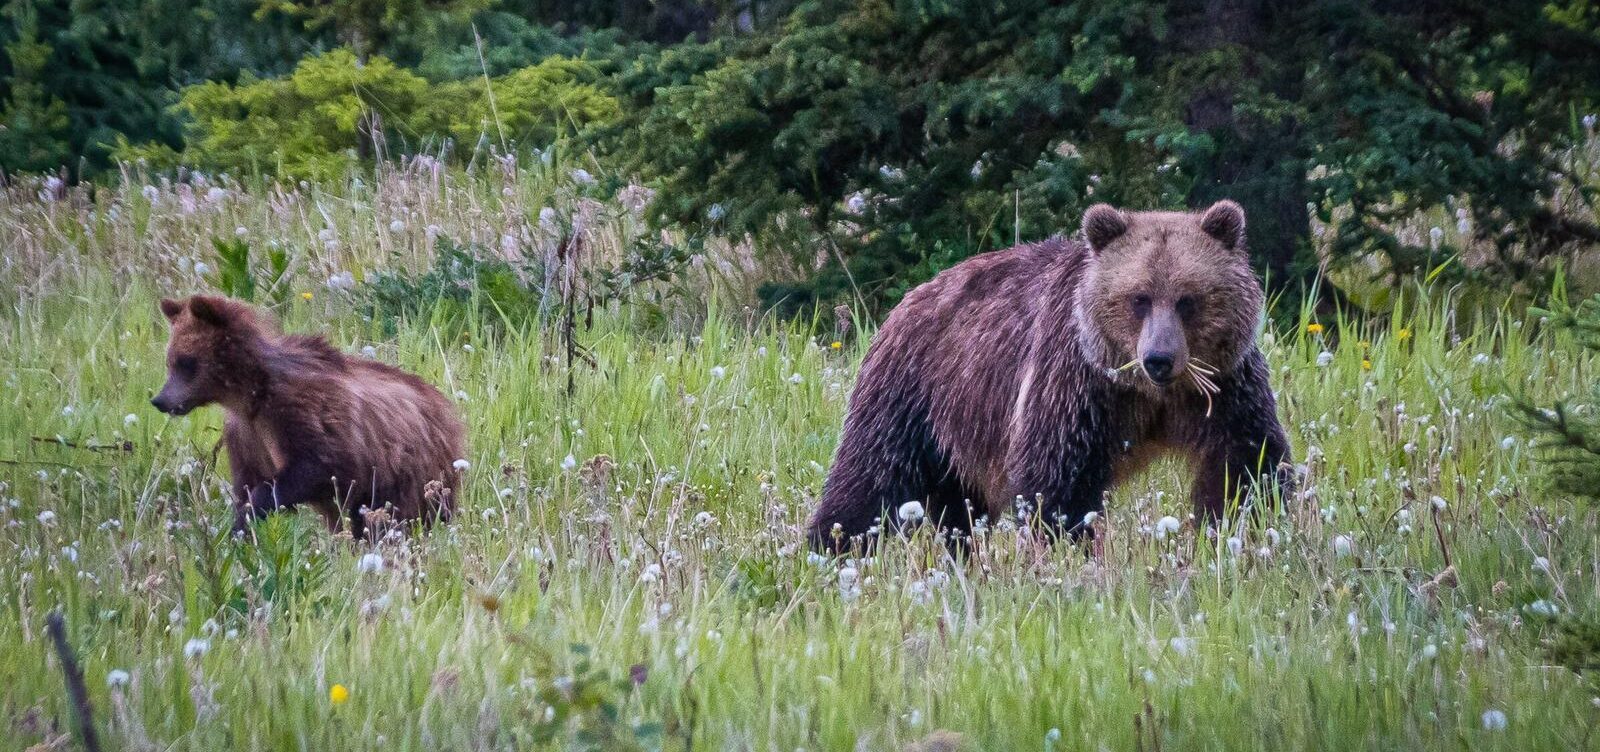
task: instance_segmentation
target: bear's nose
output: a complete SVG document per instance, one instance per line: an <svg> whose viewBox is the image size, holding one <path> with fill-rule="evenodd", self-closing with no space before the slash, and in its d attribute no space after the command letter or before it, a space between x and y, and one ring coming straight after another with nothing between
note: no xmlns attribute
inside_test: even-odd
<svg viewBox="0 0 1600 752"><path fill-rule="evenodd" d="M1143 369L1154 382L1164 385L1172 380L1173 372L1173 358L1165 354L1150 354L1143 359L1142 364Z"/></svg>

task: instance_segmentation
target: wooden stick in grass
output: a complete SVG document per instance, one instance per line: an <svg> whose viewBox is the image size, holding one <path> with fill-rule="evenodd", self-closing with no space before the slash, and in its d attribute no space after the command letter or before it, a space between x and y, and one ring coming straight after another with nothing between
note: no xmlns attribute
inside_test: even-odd
<svg viewBox="0 0 1600 752"><path fill-rule="evenodd" d="M61 663L79 737L86 752L101 752L93 720L93 714L81 669L74 653L66 638L64 619L59 609L47 615L47 631L53 643Z"/></svg>

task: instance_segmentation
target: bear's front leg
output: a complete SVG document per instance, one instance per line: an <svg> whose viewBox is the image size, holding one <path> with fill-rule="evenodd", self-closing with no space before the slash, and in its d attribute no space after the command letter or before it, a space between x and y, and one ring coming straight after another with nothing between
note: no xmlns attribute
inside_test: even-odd
<svg viewBox="0 0 1600 752"><path fill-rule="evenodd" d="M1290 452L1286 434L1277 416L1277 403L1268 379L1265 360L1259 351L1252 351L1229 378L1220 384L1221 392L1214 398L1212 415L1204 419L1193 448L1196 458L1193 498L1197 518L1204 520L1215 520L1225 516L1231 502L1237 500L1240 508L1251 507L1253 490L1261 485L1278 498L1286 498L1292 491L1292 473L1287 466Z"/></svg>
<svg viewBox="0 0 1600 752"><path fill-rule="evenodd" d="M1066 369L1051 369L1036 394L1046 395L1018 405L1008 445L1007 474L1013 498L1020 496L1028 503L1040 502L1039 515L1057 535L1070 535L1074 540L1093 533L1085 523L1088 513L1102 511L1104 494L1111 480L1110 426L1104 399L1093 393L1091 376Z"/></svg>
<svg viewBox="0 0 1600 752"><path fill-rule="evenodd" d="M307 459L297 459L291 461L271 479L257 483L248 490L242 504L236 505L234 528L236 532L247 529L251 521L262 518L278 509L291 510L302 504L317 500L321 496L327 495L332 492L328 487L330 476L328 472L320 463Z"/></svg>

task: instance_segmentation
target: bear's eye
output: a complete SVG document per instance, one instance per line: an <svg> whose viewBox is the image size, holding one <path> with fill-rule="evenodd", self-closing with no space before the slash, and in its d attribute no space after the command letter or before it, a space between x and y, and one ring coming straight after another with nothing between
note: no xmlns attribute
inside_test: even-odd
<svg viewBox="0 0 1600 752"><path fill-rule="evenodd" d="M1152 303L1151 297L1143 294L1132 296L1130 303L1133 313L1138 317L1143 317L1147 315L1151 307Z"/></svg>
<svg viewBox="0 0 1600 752"><path fill-rule="evenodd" d="M1192 296L1186 295L1179 298L1175 305L1176 311L1182 319L1190 319L1197 313L1198 307L1198 301Z"/></svg>
<svg viewBox="0 0 1600 752"><path fill-rule="evenodd" d="M193 376L197 367L197 360L193 357L183 356L175 359L173 365L174 370L180 374L186 376Z"/></svg>

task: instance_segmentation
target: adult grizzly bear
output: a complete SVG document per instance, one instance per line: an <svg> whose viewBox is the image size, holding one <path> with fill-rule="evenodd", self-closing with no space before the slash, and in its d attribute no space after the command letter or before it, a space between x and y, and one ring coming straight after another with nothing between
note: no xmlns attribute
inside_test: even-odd
<svg viewBox="0 0 1600 752"><path fill-rule="evenodd" d="M1239 204L1225 200L1200 213L1125 212L1104 204L1091 207L1083 217L1084 243L1058 238L973 257L912 291L892 312L869 349L851 399L840 448L808 532L814 547L837 550L849 546L905 501L923 501L933 522L968 532L974 517L1001 518L1021 496L1059 532L1081 533L1086 513L1100 511L1107 487L1134 474L1162 452L1185 454L1194 470L1193 501L1202 518L1220 515L1227 500L1263 475L1282 485L1288 448L1263 356L1254 342L1264 297L1245 250L1245 216Z"/></svg>
<svg viewBox="0 0 1600 752"><path fill-rule="evenodd" d="M213 402L226 410L223 437L232 471L236 530L272 511L310 504L336 529L344 522L358 538L367 532L367 511L384 509L389 520L430 522L448 517L453 510L458 477L452 464L464 455L464 429L451 402L420 378L382 363L346 356L317 336L282 335L247 305L221 297L195 296L185 300L162 300L159 307L172 326L167 355L168 380L151 402L158 410L177 416Z"/></svg>

